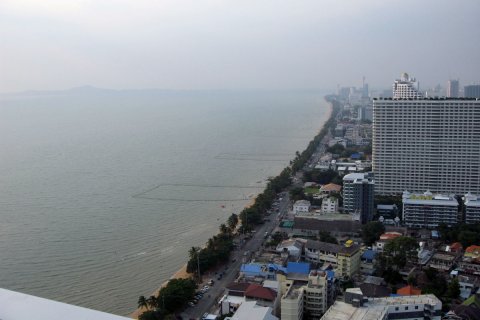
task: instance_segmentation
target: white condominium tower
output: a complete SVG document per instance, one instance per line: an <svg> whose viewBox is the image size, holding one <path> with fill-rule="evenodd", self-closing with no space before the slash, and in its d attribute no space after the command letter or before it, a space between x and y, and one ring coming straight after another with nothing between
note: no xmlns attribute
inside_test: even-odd
<svg viewBox="0 0 480 320"><path fill-rule="evenodd" d="M400 194L406 190L413 192L424 192L428 190L435 193L453 193L458 195L470 192L480 195L480 99L453 98L394 99L390 98L381 98L373 100L373 171L375 175L375 193L384 195L393 194Z"/></svg>
<svg viewBox="0 0 480 320"><path fill-rule="evenodd" d="M418 81L414 78L410 78L407 73L403 73L400 79L395 80L393 87L393 99L406 98L421 98L424 96L419 91L419 85Z"/></svg>

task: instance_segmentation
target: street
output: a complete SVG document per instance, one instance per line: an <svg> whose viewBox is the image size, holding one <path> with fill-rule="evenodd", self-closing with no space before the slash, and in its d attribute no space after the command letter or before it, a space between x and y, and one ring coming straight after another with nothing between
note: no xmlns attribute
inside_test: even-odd
<svg viewBox="0 0 480 320"><path fill-rule="evenodd" d="M216 283L208 290L195 306L187 308L181 315L184 319L200 319L204 313L211 311L213 306L218 303L219 299L225 294L225 287L232 283L238 276L243 256L246 251L253 253L258 252L265 240L265 231L270 235L275 228L279 225L279 220L288 212L290 204L289 194L287 192L281 195L282 199L279 203L278 208L278 213L272 213L264 224L257 226L256 230L251 239L246 240L243 246L239 246L232 254L229 263L219 268L217 272L224 272L223 276L219 281L214 273L211 277ZM209 281L208 275L203 275L204 281L199 285L199 289ZM241 239L244 236L240 235Z"/></svg>

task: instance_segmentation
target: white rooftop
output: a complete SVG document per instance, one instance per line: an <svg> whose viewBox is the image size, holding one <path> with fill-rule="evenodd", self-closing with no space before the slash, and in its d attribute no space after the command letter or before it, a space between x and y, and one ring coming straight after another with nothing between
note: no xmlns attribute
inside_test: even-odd
<svg viewBox="0 0 480 320"><path fill-rule="evenodd" d="M231 319L234 320L277 320L279 319L271 314L272 308L268 307L258 306L255 301L249 301L241 304L241 306L237 310Z"/></svg>
<svg viewBox="0 0 480 320"><path fill-rule="evenodd" d="M73 320L85 320L89 319L102 320L131 320L131 318L124 317L72 305L60 302L21 293L0 288L0 319L7 320L62 320L66 319Z"/></svg>

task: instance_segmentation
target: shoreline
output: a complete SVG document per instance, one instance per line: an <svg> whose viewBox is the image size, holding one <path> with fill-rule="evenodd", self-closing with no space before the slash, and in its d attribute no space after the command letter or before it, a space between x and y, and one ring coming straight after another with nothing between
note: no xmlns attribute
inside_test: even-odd
<svg viewBox="0 0 480 320"><path fill-rule="evenodd" d="M166 286L169 281L173 279L182 279L189 278L193 275L186 271L187 263L186 263L178 270L167 280L162 283L160 287L151 294L152 295L156 296L162 288ZM333 103L326 101L324 96L324 99L329 106L326 115L321 123L319 130L318 129L317 134L324 128L327 121L332 117L333 109ZM138 319L138 318L142 312L147 311L145 308L138 308L128 316L133 319ZM251 200L248 204L244 206L244 209L250 207L255 203L256 196L251 199Z"/></svg>

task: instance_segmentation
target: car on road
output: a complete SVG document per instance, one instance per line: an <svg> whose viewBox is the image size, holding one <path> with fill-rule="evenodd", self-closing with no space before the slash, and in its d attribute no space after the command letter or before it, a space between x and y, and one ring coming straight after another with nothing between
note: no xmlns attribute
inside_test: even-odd
<svg viewBox="0 0 480 320"><path fill-rule="evenodd" d="M194 307L196 305L191 301L189 302L188 303L188 304L190 307Z"/></svg>

